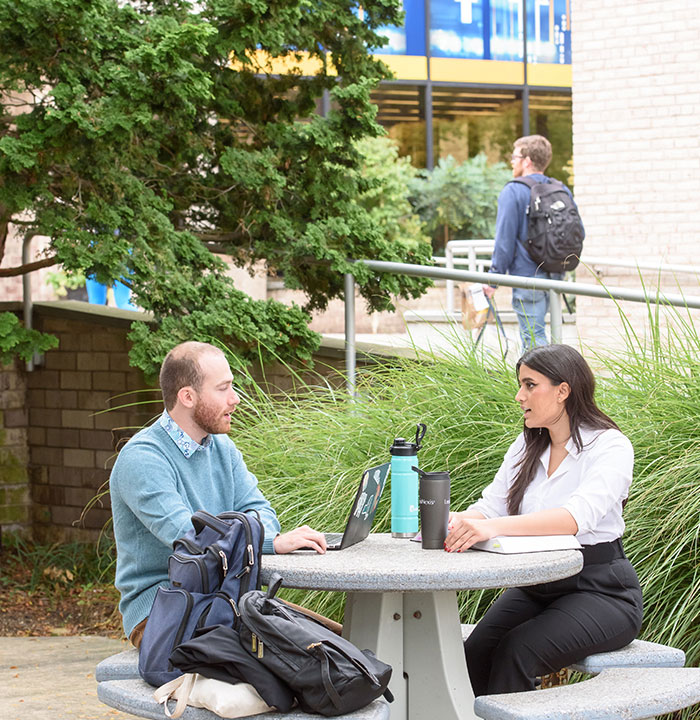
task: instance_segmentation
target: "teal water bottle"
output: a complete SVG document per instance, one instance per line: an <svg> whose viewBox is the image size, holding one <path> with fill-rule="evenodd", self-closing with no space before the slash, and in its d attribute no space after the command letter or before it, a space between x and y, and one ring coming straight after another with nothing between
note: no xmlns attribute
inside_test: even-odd
<svg viewBox="0 0 700 720"><path fill-rule="evenodd" d="M417 425L415 442L410 442L402 438L396 438L390 449L391 459L391 525L392 537L401 538L412 538L418 533L418 527L419 499L418 500L419 484L418 474L411 467L418 466L417 453L421 448L420 444L426 432L426 425L421 423Z"/></svg>

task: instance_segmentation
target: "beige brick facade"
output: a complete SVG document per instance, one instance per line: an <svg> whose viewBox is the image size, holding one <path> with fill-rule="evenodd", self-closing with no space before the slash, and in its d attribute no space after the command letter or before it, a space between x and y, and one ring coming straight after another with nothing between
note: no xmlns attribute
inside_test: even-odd
<svg viewBox="0 0 700 720"><path fill-rule="evenodd" d="M700 267L700 75L700 4L695 0L627 0L621 3L604 0L576 0L573 9L573 124L575 191L587 233L583 256ZM622 323L617 307L609 301L580 297L577 301L578 328L584 344L599 348L619 346ZM699 276L693 274L642 272L645 288L653 294L658 283L665 292L700 296ZM627 270L599 265L600 279L609 287L642 288L638 271ZM625 302L619 306L638 333L646 326L646 306ZM590 272L583 267L577 273L578 282L596 282Z"/></svg>
<svg viewBox="0 0 700 720"><path fill-rule="evenodd" d="M51 268L30 274L31 293L35 301L51 300L56 298L55 290L45 281L47 272L56 270L56 266ZM3 255L0 259L0 268L6 269L22 266L22 238L11 232ZM23 300L23 279L21 275L2 278L0 285L0 301ZM30 241L29 250L29 261L32 262L42 258L48 243L47 239L43 237L36 237Z"/></svg>

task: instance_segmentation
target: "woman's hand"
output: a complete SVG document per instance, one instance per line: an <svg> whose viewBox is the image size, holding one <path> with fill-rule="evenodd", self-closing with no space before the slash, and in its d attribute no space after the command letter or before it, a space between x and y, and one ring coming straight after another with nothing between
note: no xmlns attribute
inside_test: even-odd
<svg viewBox="0 0 700 720"><path fill-rule="evenodd" d="M448 527L448 534L445 541L445 549L449 552L459 552L467 549L477 542L489 539L497 534L493 521L489 519L470 517L465 512L450 512Z"/></svg>

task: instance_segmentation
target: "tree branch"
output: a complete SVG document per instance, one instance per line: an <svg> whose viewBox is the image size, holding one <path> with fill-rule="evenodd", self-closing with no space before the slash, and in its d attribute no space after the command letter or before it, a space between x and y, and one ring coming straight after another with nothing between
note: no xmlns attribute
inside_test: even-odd
<svg viewBox="0 0 700 720"><path fill-rule="evenodd" d="M23 265L9 268L0 268L0 277L9 277L23 275L36 270L58 264L60 261L57 256L50 257Z"/></svg>

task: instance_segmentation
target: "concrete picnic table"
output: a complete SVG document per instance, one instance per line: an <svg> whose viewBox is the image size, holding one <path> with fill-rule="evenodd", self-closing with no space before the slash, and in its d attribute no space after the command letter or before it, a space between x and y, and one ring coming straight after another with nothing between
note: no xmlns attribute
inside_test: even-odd
<svg viewBox="0 0 700 720"><path fill-rule="evenodd" d="M582 568L582 554L576 550L569 550L509 555L470 550L460 553L448 553L441 550L423 550L420 544L409 540L392 538L390 534L372 534L364 541L342 551L329 551L323 556L306 550L284 555L267 555L263 558L261 579L265 585L275 573L281 574L285 587L347 592L343 634L358 647L371 650L394 668L390 688L396 699L390 708L392 720L422 720L433 717L442 720L472 720L474 700L466 669L456 591L523 586L553 581L576 574Z"/></svg>

